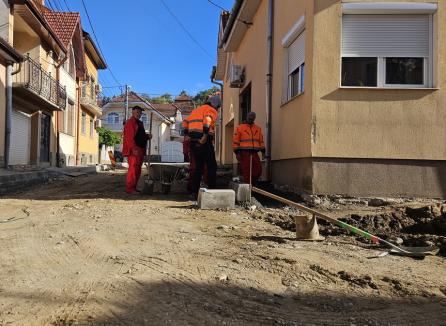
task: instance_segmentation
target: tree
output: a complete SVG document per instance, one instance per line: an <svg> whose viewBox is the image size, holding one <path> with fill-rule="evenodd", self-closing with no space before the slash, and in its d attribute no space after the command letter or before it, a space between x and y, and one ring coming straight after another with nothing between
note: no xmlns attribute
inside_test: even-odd
<svg viewBox="0 0 446 326"><path fill-rule="evenodd" d="M164 94L160 96L156 97L154 97L150 98L150 102L156 104L164 104L173 103L173 97L171 94L167 93Z"/></svg>
<svg viewBox="0 0 446 326"><path fill-rule="evenodd" d="M121 139L114 133L110 130L107 129L103 127L102 127L98 129L99 137L99 143L100 145L113 146L120 143L121 141Z"/></svg>
<svg viewBox="0 0 446 326"><path fill-rule="evenodd" d="M193 99L196 105L199 106L203 105L206 101L208 97L208 96L220 91L220 90L218 87L214 86L212 88L198 92L194 98Z"/></svg>

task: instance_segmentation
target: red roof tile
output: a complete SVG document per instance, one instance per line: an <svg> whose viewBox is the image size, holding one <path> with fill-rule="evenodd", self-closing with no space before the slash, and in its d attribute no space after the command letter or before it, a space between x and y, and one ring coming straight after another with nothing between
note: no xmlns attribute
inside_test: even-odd
<svg viewBox="0 0 446 326"><path fill-rule="evenodd" d="M49 9L43 6L42 12L45 19L65 46L68 47L71 41L76 30L76 28L80 20L80 14L77 12L56 12Z"/></svg>
<svg viewBox="0 0 446 326"><path fill-rule="evenodd" d="M169 104L159 104L153 103L152 106L164 115L168 117L175 117L176 115L177 108L172 104L168 103Z"/></svg>

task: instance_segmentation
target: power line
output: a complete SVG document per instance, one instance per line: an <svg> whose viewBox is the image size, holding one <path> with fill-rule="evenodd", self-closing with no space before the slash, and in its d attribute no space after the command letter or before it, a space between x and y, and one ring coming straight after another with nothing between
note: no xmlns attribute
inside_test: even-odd
<svg viewBox="0 0 446 326"><path fill-rule="evenodd" d="M219 5L212 1L211 0L207 0L209 3L222 10L226 12L228 12L228 10Z"/></svg>
<svg viewBox="0 0 446 326"><path fill-rule="evenodd" d="M187 29L182 23L179 19L172 11L168 6L164 0L160 0L163 5L165 8L178 24L189 37L209 58L213 60L213 58L211 54L201 45Z"/></svg>
<svg viewBox="0 0 446 326"><path fill-rule="evenodd" d="M68 11L71 11L70 7L68 5L67 1L65 0L62 1L64 2L66 7Z"/></svg>
<svg viewBox="0 0 446 326"><path fill-rule="evenodd" d="M90 17L84 0L81 0L83 7L85 12L91 29L97 44L102 56L105 58L104 53L100 45L99 41L97 37ZM120 85L121 84L117 79L113 73L110 67L108 67L108 70L115 81L116 83Z"/></svg>

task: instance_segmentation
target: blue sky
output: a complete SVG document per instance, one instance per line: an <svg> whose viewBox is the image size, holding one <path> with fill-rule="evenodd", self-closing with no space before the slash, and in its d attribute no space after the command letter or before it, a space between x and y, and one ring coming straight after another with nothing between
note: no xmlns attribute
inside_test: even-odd
<svg viewBox="0 0 446 326"><path fill-rule="evenodd" d="M118 80L122 84L129 84L134 91L155 94L170 93L177 96L183 89L193 95L198 91L212 87L209 78L212 66L215 65L218 27L220 9L212 5L206 0L164 0L167 5L191 34L210 55L210 57L197 45L188 36L164 7L161 0L84 0L86 5L102 50L111 69ZM71 11L79 11L82 16L83 29L92 34L81 0L65 0ZM100 74L100 81L105 87L117 85L109 72L105 71ZM231 9L235 0L212 0L224 8ZM119 88L104 88L104 93L109 96L113 93L120 93ZM58 5L66 9L64 0L49 0L54 6Z"/></svg>

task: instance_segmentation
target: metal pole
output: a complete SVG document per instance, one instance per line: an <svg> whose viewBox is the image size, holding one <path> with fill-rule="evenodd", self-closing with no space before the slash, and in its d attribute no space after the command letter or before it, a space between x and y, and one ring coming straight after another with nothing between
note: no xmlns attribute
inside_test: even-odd
<svg viewBox="0 0 446 326"><path fill-rule="evenodd" d="M272 136L271 132L272 108L272 90L273 68L273 45L274 23L274 0L269 0L268 17L268 24L267 47L267 69L266 98L266 151L265 155L266 161L266 175L267 181L271 181L271 174L272 176L271 167L271 154Z"/></svg>
<svg viewBox="0 0 446 326"><path fill-rule="evenodd" d="M10 147L11 134L12 114L12 71L13 67L12 63L7 63L6 76L6 101L5 134L5 143L4 162L5 168L8 168L10 159L9 155Z"/></svg>
<svg viewBox="0 0 446 326"><path fill-rule="evenodd" d="M127 85L125 85L125 115L124 120L126 121L128 118L128 113L129 109L128 104L129 106L128 99L129 101L128 96L129 86Z"/></svg>

